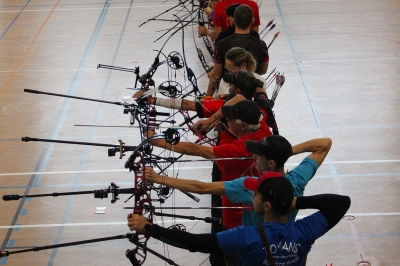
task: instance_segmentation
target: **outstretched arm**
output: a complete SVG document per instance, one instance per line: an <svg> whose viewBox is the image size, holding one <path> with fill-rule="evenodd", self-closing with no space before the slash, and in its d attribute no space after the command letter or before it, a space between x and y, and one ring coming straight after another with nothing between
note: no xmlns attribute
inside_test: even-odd
<svg viewBox="0 0 400 266"><path fill-rule="evenodd" d="M173 145L166 142L166 140L162 139L156 139L158 140L154 140L150 141L151 144L158 147L177 152L178 153L195 156L199 156L208 159L215 159L216 157L213 150L213 147L209 146L194 144L196 143L186 142L180 142L177 144ZM150 137L156 134L155 133L155 132L150 130L146 132L145 137Z"/></svg>
<svg viewBox="0 0 400 266"><path fill-rule="evenodd" d="M181 110L197 111L196 110L195 105L195 101L188 100L179 98L161 98L150 96L148 96L148 103L172 109ZM134 98L138 98L143 95L144 91L138 91L131 97Z"/></svg>
<svg viewBox="0 0 400 266"><path fill-rule="evenodd" d="M128 226L131 231L135 231L139 233L146 233L152 237L160 240L168 244L179 248L186 249L192 252L200 252L205 253L216 252L220 252L220 250L217 239L216 234L194 234L179 230L173 229L169 229L158 226L158 225L149 223L143 216L136 214L128 214ZM149 228L145 232L144 229L147 224Z"/></svg>
<svg viewBox="0 0 400 266"><path fill-rule="evenodd" d="M314 160L318 163L318 166L320 166L324 160L330 149L332 144L332 140L329 138L316 138L318 139L313 139L296 145L292 147L293 151L293 155L299 154L300 153L309 152L313 153L308 156Z"/></svg>
<svg viewBox="0 0 400 266"><path fill-rule="evenodd" d="M192 180L173 178L167 176L163 176L158 174L150 167L145 167L145 173L146 181L150 182L164 185L171 188L178 189L182 191L201 194L225 195L225 191L224 189L223 182L209 182L209 183L197 181L198 180Z"/></svg>
<svg viewBox="0 0 400 266"><path fill-rule="evenodd" d="M214 27L213 31L204 26L199 26L198 29L198 34L201 35L208 35L210 38L215 39L217 38L220 32L222 32L222 28L220 27Z"/></svg>
<svg viewBox="0 0 400 266"><path fill-rule="evenodd" d="M215 122L224 117L220 107L220 109L209 118L198 121L194 124L194 129L195 127L196 132L200 132L207 131L215 124ZM224 105L232 106L241 101L246 100L246 98L239 94L233 98L225 103Z"/></svg>

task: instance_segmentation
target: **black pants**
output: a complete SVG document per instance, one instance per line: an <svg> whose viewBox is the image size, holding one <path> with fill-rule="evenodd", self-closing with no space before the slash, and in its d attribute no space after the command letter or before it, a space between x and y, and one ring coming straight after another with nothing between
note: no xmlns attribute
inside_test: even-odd
<svg viewBox="0 0 400 266"><path fill-rule="evenodd" d="M223 253L219 252L220 253L210 253L210 258L209 256L210 264L213 266L226 266L226 265ZM212 176L212 181L215 182L221 181L221 173L219 169L216 164L217 163L213 163ZM222 207L222 201L221 196L217 195L212 195L211 200L211 207ZM212 223L211 228L211 233L216 233L220 232L224 230L222 223L218 224ZM211 209L211 216L221 218L221 222L222 220L222 209Z"/></svg>

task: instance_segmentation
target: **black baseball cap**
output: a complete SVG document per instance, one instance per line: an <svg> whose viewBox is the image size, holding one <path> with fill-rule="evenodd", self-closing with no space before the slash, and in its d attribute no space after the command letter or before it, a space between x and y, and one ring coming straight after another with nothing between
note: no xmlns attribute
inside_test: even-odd
<svg viewBox="0 0 400 266"><path fill-rule="evenodd" d="M279 135L272 135L264 138L260 141L246 140L246 146L247 150L254 154L264 156L269 159L273 160L280 164L284 164L293 153L292 149L292 145L287 141L287 139Z"/></svg>
<svg viewBox="0 0 400 266"><path fill-rule="evenodd" d="M244 100L239 102L234 105L231 106L223 105L221 109L222 113L226 118L233 119L239 119L244 122L248 124L252 124L256 125L260 123L259 122L261 114L260 109L256 103L252 101L248 100Z"/></svg>

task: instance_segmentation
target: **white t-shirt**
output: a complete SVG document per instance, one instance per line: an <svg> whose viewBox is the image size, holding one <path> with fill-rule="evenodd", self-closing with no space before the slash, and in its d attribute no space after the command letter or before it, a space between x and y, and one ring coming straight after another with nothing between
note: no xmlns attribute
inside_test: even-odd
<svg viewBox="0 0 400 266"><path fill-rule="evenodd" d="M229 94L229 83L225 82L222 78L219 85L219 88L215 91L213 95L214 97L218 98L219 95ZM266 89L266 85L265 78L262 76L258 74L253 72L254 77L263 82L263 86L265 90Z"/></svg>

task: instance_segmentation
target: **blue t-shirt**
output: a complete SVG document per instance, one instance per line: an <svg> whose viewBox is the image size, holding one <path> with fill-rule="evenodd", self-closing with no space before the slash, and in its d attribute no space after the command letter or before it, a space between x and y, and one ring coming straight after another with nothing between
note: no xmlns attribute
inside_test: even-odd
<svg viewBox="0 0 400 266"><path fill-rule="evenodd" d="M325 218L320 211L295 222L289 221L283 224L272 222L263 224L264 230L267 236L271 252L276 265L302 266L306 264L307 255L316 239L322 236L329 230L329 226ZM218 243L221 250L224 254L238 254L238 265L247 265L252 266L263 265L270 265L259 234L256 227L252 226L241 226L236 228L220 232L217 235Z"/></svg>
<svg viewBox="0 0 400 266"><path fill-rule="evenodd" d="M318 168L317 162L309 157L305 157L301 163L289 172L285 174L285 177L289 179L293 186L294 192L295 197L299 196L303 196L304 191L305 187L315 174ZM237 179L229 181L224 182L224 189L227 196L229 200L233 203L244 203L245 206L253 206L253 199L252 197L253 191L249 191L245 188L243 184L245 177L242 177ZM242 226L258 226L263 224L263 217L255 213L254 211L245 210L243 211L242 222ZM288 221L295 221L295 218L299 210L297 210L288 215Z"/></svg>

